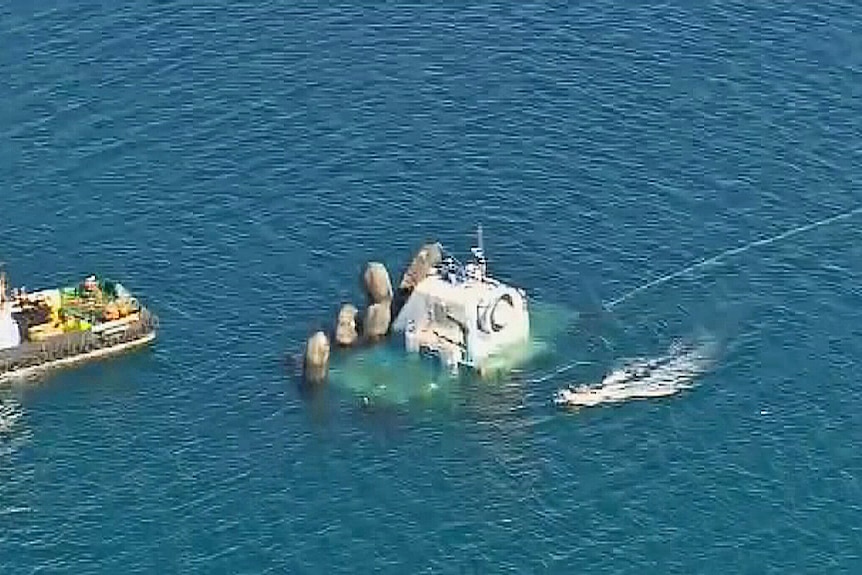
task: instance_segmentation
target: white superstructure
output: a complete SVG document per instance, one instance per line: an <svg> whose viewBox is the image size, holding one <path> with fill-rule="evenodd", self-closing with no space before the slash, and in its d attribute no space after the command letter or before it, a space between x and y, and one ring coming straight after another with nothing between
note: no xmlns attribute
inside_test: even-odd
<svg viewBox="0 0 862 575"><path fill-rule="evenodd" d="M6 280L4 272L0 271L0 350L16 347L20 344L20 334L18 325L12 316L12 303L7 299L6 288Z"/></svg>
<svg viewBox="0 0 862 575"><path fill-rule="evenodd" d="M488 276L486 260L483 252L480 227L479 247L473 249L474 261L462 267L454 258L447 257L416 285L392 325L393 332L404 333L406 350L416 352L422 349L435 353L449 366L465 365L479 369L488 357L506 352L507 348L526 342L529 336L529 315L526 295L521 289L510 286Z"/></svg>

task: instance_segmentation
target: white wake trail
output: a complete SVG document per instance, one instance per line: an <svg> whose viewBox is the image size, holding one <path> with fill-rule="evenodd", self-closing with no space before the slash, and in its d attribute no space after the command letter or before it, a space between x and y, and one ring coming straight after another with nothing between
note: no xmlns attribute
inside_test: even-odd
<svg viewBox="0 0 862 575"><path fill-rule="evenodd" d="M732 257L746 252L754 248L776 243L795 236L851 217L862 212L862 205L854 209L813 222L795 227L779 234L753 241L741 246L729 249L708 258L687 266L679 270L654 279L627 292L621 296L605 304L605 308L609 310L616 306L649 289L666 283L700 268L721 263Z"/></svg>
<svg viewBox="0 0 862 575"><path fill-rule="evenodd" d="M26 429L23 428L20 422L23 416L22 407L11 399L0 397L0 456L7 455L17 450L21 445L29 436Z"/></svg>
<svg viewBox="0 0 862 575"><path fill-rule="evenodd" d="M840 221L848 219L862 212L862 205L855 208L810 223L799 225L780 233L725 250L715 255L688 265L678 270L656 278L632 289L618 297L603 304L604 309L609 312L619 305L650 289L667 283L698 269L723 263L733 257L758 247L774 244L818 228L824 227ZM544 382L573 369L583 362L575 361L561 366L550 372L530 380L531 384Z"/></svg>
<svg viewBox="0 0 862 575"><path fill-rule="evenodd" d="M590 407L608 403L618 403L632 400L665 397L674 395L692 387L696 378L710 369L715 359L716 345L711 341L704 341L691 346L677 343L671 346L666 355L654 358L637 358L625 362L620 366L610 372L598 384L572 386L558 390L554 397L554 404L563 407Z"/></svg>

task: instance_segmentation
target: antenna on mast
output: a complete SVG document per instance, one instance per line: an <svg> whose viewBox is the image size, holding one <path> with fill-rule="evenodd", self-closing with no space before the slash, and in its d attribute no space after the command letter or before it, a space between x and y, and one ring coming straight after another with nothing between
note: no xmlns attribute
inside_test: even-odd
<svg viewBox="0 0 862 575"><path fill-rule="evenodd" d="M484 251L483 230L481 223L479 223L477 230L477 246L472 249L473 254L480 271L481 277L485 277L487 269L487 262Z"/></svg>

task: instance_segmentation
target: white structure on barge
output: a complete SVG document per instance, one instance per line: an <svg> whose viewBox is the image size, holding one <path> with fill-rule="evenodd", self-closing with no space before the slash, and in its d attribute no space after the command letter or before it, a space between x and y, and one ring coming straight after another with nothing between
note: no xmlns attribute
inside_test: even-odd
<svg viewBox="0 0 862 575"><path fill-rule="evenodd" d="M412 352L427 351L437 355L449 367L455 369L462 365L481 370L486 358L506 353L507 349L527 342L529 335L529 316L526 293L521 289L507 285L489 276L482 243L482 231L479 227L478 246L472 249L473 261L463 266L451 256L444 257L414 288L392 325L392 332L403 333L406 350Z"/></svg>
<svg viewBox="0 0 862 575"><path fill-rule="evenodd" d="M16 347L21 343L20 338L19 328L12 316L12 302L8 300L6 293L6 278L4 273L0 272L0 350L10 349Z"/></svg>

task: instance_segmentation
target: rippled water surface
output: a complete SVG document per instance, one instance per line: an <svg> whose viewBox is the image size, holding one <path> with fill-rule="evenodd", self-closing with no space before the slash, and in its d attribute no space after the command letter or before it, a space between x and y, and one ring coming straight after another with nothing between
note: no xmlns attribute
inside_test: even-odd
<svg viewBox="0 0 862 575"><path fill-rule="evenodd" d="M862 400L859 393L862 303L862 204L862 7L850 1L747 3L485 3L464 8L412 4L345 7L242 2L83 3L10 1L0 6L0 254L15 284L34 288L70 281L92 271L116 277L142 296L161 317L161 337L152 349L0 390L0 573L127 573L854 573L862 568ZM366 260L381 260L397 275L418 246L432 238L464 254L481 220L492 271L523 286L540 308L572 316L528 368L500 381L457 380L426 402L409 386L365 407L358 399L381 381L405 382L383 366L394 362L415 384L430 368L382 348L374 362L345 357L329 386L313 394L298 388L288 362L311 330L331 323L342 300L361 304L357 275ZM720 343L715 365L682 395L564 414L549 404L558 387L595 381L625 358L661 355L675 342L703 334ZM745 249L627 296L640 286L716 254L837 215L849 216Z"/></svg>

